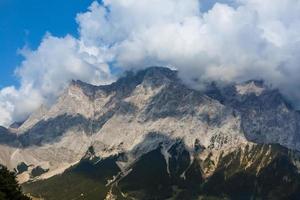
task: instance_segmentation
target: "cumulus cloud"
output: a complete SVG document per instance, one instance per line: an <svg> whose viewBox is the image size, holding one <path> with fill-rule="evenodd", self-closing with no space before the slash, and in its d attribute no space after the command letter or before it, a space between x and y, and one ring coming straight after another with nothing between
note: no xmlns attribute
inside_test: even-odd
<svg viewBox="0 0 300 200"><path fill-rule="evenodd" d="M21 52L24 57L24 60L16 70L16 74L20 77L20 88L16 88L12 86L0 90L0 124L7 126L14 121L22 121L32 112L38 108L42 104L47 105L51 105L72 79L79 79L89 83L98 85L110 82L113 78L110 72L109 66L103 61L103 59L99 53L100 49L95 50L84 46L80 41L68 35L62 38L58 38L48 34L44 38L37 50L23 49Z"/></svg>
<svg viewBox="0 0 300 200"><path fill-rule="evenodd" d="M42 103L51 103L71 79L79 79L95 84L99 84L111 81L114 75L109 68L113 67L124 70L131 69L138 69L153 65L163 65L178 69L181 77L189 84L195 84L193 80L209 81L211 80L227 82L254 79L263 79L279 88L292 99L299 100L300 96L297 91L300 87L299 75L300 71L300 4L300 0L209 0L152 0L105 0L100 3L95 1L86 11L77 15L76 20L78 24L79 38L68 36L61 39L47 34L37 50L23 50L24 60L16 72L20 76L21 88L10 87L3 89L0 94L0 123L6 123L23 118Z"/></svg>
<svg viewBox="0 0 300 200"><path fill-rule="evenodd" d="M93 44L107 47L116 65L126 69L139 68L151 65L165 65L177 68L185 81L191 84L194 79L202 80L239 81L251 79L263 79L277 87L281 88L290 98L298 98L295 88L300 88L300 84L298 80L300 69L299 63L300 37L300 0L288 0L284 1L278 0L221 0L217 1L205 0L200 1L196 0L183 1L179 0L154 1L140 0L105 0L103 4L93 3L88 12L79 14L77 18L82 41L88 45Z"/></svg>

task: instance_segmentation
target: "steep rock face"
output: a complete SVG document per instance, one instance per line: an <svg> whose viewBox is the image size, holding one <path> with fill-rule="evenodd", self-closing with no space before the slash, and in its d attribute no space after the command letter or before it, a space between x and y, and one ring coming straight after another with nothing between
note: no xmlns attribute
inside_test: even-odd
<svg viewBox="0 0 300 200"><path fill-rule="evenodd" d="M277 143L289 148L300 150L300 117L299 112L295 111L279 91L279 90L270 88L261 81L250 81L243 84L227 86L224 88L212 87L207 94L213 98L218 99L222 104L235 110L237 114L241 116L241 123L243 131L248 140L257 143Z"/></svg>
<svg viewBox="0 0 300 200"><path fill-rule="evenodd" d="M15 139L14 135L10 133L8 129L4 127L0 126L0 143L4 143L2 144L8 143Z"/></svg>
<svg viewBox="0 0 300 200"><path fill-rule="evenodd" d="M278 91L264 88L263 84L250 83L222 88L214 87L212 91L201 92L189 88L178 79L177 72L164 68L154 67L135 73L129 73L111 85L101 86L94 86L78 81L73 81L51 108L42 107L28 118L17 130L15 135L5 128L0 129L0 161L11 169L17 168L20 163L24 163L29 166L27 171L19 174L20 181L26 181L30 179L48 178L63 171L81 160L84 156L89 147L93 146L96 156L102 159L121 154L126 154L126 159L117 161L121 172L127 172L131 165L144 155L161 147L164 159L168 161L167 165L171 165L177 160L168 160L169 155L178 139L182 140L190 157L190 163L193 163L194 152L200 151L203 158L209 156L216 162L221 151L228 154L241 146L254 143L279 143L289 148L298 149L298 114L285 101ZM203 171L203 177L210 177L218 166L210 165ZM41 167L45 172L38 177L32 177L32 170L37 167Z"/></svg>

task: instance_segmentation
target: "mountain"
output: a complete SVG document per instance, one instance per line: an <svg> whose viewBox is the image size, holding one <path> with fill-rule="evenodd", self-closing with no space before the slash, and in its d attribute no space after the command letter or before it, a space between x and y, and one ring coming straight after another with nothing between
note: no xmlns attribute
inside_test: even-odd
<svg viewBox="0 0 300 200"><path fill-rule="evenodd" d="M247 82L227 85L209 84L206 90L200 91L192 89L182 82L176 71L160 67L152 67L135 73L131 72L110 85L95 86L79 81L72 81L53 106L48 108L43 106L34 113L24 122L9 128L0 127L0 163L17 172L19 181L24 183L24 191L35 196L41 196L47 199L74 199L78 198L99 199L254 199L297 199L300 189L299 181L300 157L298 152L300 148L300 114L293 108L279 91L268 86L261 81L252 80Z"/></svg>
<svg viewBox="0 0 300 200"><path fill-rule="evenodd" d="M81 197L87 199L177 199L175 200L217 199L298 199L300 192L300 177L297 165L291 161L299 162L299 154L291 151L279 145L260 145L246 146L242 148L238 148L227 154L223 151L216 162L211 153L203 159L202 152L194 153L192 158L181 140L177 140L168 151L170 158L167 164L161 146L143 155L133 163L128 170L122 171L117 164L127 159L124 154L103 158L92 156L84 158L76 165L66 170L63 174L54 176L48 179L24 184L24 191L36 195L40 195L46 199L75 199ZM214 168L212 175L207 176L207 172L211 172Z"/></svg>

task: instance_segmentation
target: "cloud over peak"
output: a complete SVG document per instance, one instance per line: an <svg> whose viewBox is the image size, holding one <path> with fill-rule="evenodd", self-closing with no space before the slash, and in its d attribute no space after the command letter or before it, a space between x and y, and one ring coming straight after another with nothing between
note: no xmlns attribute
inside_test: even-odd
<svg viewBox="0 0 300 200"><path fill-rule="evenodd" d="M79 34L78 38L68 35L61 38L46 34L39 47L35 50L24 50L24 60L17 69L17 73L20 78L21 88L10 87L2 89L0 93L0 124L8 124L14 120L21 120L41 104L51 104L71 79L78 79L95 84L107 83L114 79L114 74L111 70L112 67L123 70L136 69L153 65L159 65L170 66L179 70L181 76L188 84L194 84L192 80L196 79L204 81L242 81L250 79L263 79L279 88L292 99L299 100L300 96L297 91L300 87L299 77L300 67L300 0L221 0L217 1L205 0L164 0L105 0L100 3L95 1L86 12L78 14L76 18Z"/></svg>

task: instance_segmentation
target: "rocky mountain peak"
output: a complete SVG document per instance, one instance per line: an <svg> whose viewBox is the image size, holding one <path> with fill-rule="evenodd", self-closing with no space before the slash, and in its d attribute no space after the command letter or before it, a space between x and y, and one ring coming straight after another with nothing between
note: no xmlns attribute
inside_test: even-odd
<svg viewBox="0 0 300 200"><path fill-rule="evenodd" d="M67 91L72 93L72 91L82 91L85 95L89 97L93 97L96 93L100 91L109 94L114 92L122 96L126 96L126 94L131 92L136 86L142 84L146 86L154 87L158 87L164 84L167 84L171 82L175 83L176 82L181 82L177 76L177 71L172 70L168 68L162 67L150 67L136 72L132 71L127 71L115 82L111 84L98 86L92 85L79 80L72 80L69 86Z"/></svg>
<svg viewBox="0 0 300 200"><path fill-rule="evenodd" d="M70 84L69 85L68 89L69 91L74 90L80 90L87 96L92 97L95 93L96 89L97 91L97 86L90 84L87 83L80 80L72 80Z"/></svg>
<svg viewBox="0 0 300 200"><path fill-rule="evenodd" d="M137 73L138 76L143 76L144 81L148 82L152 82L154 84L160 84L164 81L179 81L178 77L177 76L177 71L172 70L168 68L160 67L151 67Z"/></svg>
<svg viewBox="0 0 300 200"><path fill-rule="evenodd" d="M261 95L263 91L264 91L268 88L264 85L264 82L262 81L252 80L244 83L235 85L236 92L241 95L245 95L254 94L257 96Z"/></svg>
<svg viewBox="0 0 300 200"><path fill-rule="evenodd" d="M144 81L152 81L163 80L176 81L178 80L177 75L177 71L169 69L169 68L162 67L158 67L154 66L155 67L150 67L140 71L136 72L137 73L131 72L127 72L127 76L125 76L125 79L128 80L135 80L140 83Z"/></svg>
<svg viewBox="0 0 300 200"><path fill-rule="evenodd" d="M41 120L46 114L48 110L48 109L45 105L41 105L38 109L29 116L17 129L17 133L21 133L25 131L30 128Z"/></svg>
<svg viewBox="0 0 300 200"><path fill-rule="evenodd" d="M177 72L168 68L160 67L150 67L143 70L136 72L131 71L125 72L124 76L120 78L114 83L110 85L106 86L99 86L102 88L117 90L119 89L130 88L132 89L138 85L142 84L154 87L156 87L166 83L178 81Z"/></svg>

